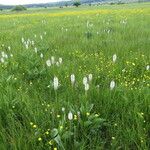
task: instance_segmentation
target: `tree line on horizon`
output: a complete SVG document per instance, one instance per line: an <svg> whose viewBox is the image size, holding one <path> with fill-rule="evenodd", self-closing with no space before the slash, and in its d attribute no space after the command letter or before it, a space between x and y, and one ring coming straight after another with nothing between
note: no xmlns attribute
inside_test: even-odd
<svg viewBox="0 0 150 150"><path fill-rule="evenodd" d="M81 5L82 4L86 4L91 5L93 3L97 4L102 3L106 3L104 2L112 4L118 3L119 4L127 2L147 2L150 0L131 0L133 1L125 0L113 0L115 1L109 0L74 0L66 1L68 2L61 0L63 1L58 2L48 3L35 4L19 5L15 6L9 5L1 5L0 3L0 11L2 11L4 9L12 9L14 12L15 10L18 11L26 10L28 8L37 8L42 7L46 8L51 7L58 7L63 8L61 7L75 6L77 7Z"/></svg>

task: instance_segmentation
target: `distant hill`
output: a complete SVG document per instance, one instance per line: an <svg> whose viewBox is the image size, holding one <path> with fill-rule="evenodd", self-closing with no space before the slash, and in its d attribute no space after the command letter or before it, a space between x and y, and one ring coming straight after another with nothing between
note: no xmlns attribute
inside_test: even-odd
<svg viewBox="0 0 150 150"><path fill-rule="evenodd" d="M0 9L10 9L14 6L8 5L1 5L0 3Z"/></svg>
<svg viewBox="0 0 150 150"><path fill-rule="evenodd" d="M46 7L44 8L51 7L56 7L65 6L67 4L69 6L73 5L73 2L75 1L69 0L71 1L67 1L53 2L48 3L34 4L30 4L24 5L25 7L29 8L33 8ZM120 2L124 3L139 2L145 2L150 0L80 0L82 4L89 4L104 3L117 3L119 2L122 3ZM1 5L0 3L0 9L11 9L15 6L9 5Z"/></svg>

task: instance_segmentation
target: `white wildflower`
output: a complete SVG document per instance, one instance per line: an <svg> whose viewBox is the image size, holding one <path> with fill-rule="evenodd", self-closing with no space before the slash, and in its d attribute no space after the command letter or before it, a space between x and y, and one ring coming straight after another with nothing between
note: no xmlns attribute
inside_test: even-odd
<svg viewBox="0 0 150 150"><path fill-rule="evenodd" d="M79 110L77 113L77 114L79 118L81 114Z"/></svg>
<svg viewBox="0 0 150 150"><path fill-rule="evenodd" d="M6 55L5 53L4 58L6 58L7 60L8 56L7 53Z"/></svg>
<svg viewBox="0 0 150 150"><path fill-rule="evenodd" d="M38 50L35 46L34 50L36 54L38 51Z"/></svg>
<svg viewBox="0 0 150 150"><path fill-rule="evenodd" d="M55 62L55 57L53 56L51 56L51 63L54 64Z"/></svg>
<svg viewBox="0 0 150 150"><path fill-rule="evenodd" d="M90 74L88 76L89 81L91 82L93 78L93 76L94 75Z"/></svg>
<svg viewBox="0 0 150 150"><path fill-rule="evenodd" d="M87 83L83 86L85 86L85 91L88 91L89 89L89 84Z"/></svg>
<svg viewBox="0 0 150 150"><path fill-rule="evenodd" d="M62 106L62 112L66 111L65 110L64 106L63 108Z"/></svg>
<svg viewBox="0 0 150 150"><path fill-rule="evenodd" d="M9 52L11 49L11 47L9 45L8 48Z"/></svg>
<svg viewBox="0 0 150 150"><path fill-rule="evenodd" d="M89 26L89 21L87 21L87 29Z"/></svg>
<svg viewBox="0 0 150 150"><path fill-rule="evenodd" d="M71 120L73 119L73 115L71 111L68 113L68 119Z"/></svg>
<svg viewBox="0 0 150 150"><path fill-rule="evenodd" d="M43 54L41 52L40 57L43 58Z"/></svg>
<svg viewBox="0 0 150 150"><path fill-rule="evenodd" d="M25 45L26 49L30 48L29 47L28 44Z"/></svg>
<svg viewBox="0 0 150 150"><path fill-rule="evenodd" d="M71 81L71 84L74 85L75 83L75 75L73 73L70 77Z"/></svg>
<svg viewBox="0 0 150 150"><path fill-rule="evenodd" d="M150 65L147 65L146 68L146 70L149 70L150 69Z"/></svg>
<svg viewBox="0 0 150 150"><path fill-rule="evenodd" d="M23 44L25 41L23 37L22 38L21 40Z"/></svg>
<svg viewBox="0 0 150 150"><path fill-rule="evenodd" d="M1 53L2 57L5 57L5 52L2 51Z"/></svg>
<svg viewBox="0 0 150 150"><path fill-rule="evenodd" d="M29 40L28 38L27 43L30 44L31 42L30 38Z"/></svg>
<svg viewBox="0 0 150 150"><path fill-rule="evenodd" d="M115 81L113 79L110 83L110 88L112 91L115 87Z"/></svg>
<svg viewBox="0 0 150 150"><path fill-rule="evenodd" d="M83 79L83 83L84 85L87 84L88 80L87 77L84 77Z"/></svg>
<svg viewBox="0 0 150 150"><path fill-rule="evenodd" d="M13 57L13 54L10 54L10 57Z"/></svg>
<svg viewBox="0 0 150 150"><path fill-rule="evenodd" d="M59 68L60 64L59 62L58 62L56 62L56 66L58 66Z"/></svg>
<svg viewBox="0 0 150 150"><path fill-rule="evenodd" d="M113 62L116 62L117 56L115 53L113 56Z"/></svg>
<svg viewBox="0 0 150 150"><path fill-rule="evenodd" d="M123 74L126 70L124 69L122 70Z"/></svg>
<svg viewBox="0 0 150 150"><path fill-rule="evenodd" d="M54 90L57 90L59 85L59 82L57 77L54 77L53 83L54 87Z"/></svg>
<svg viewBox="0 0 150 150"><path fill-rule="evenodd" d="M62 64L62 58L59 58L59 63Z"/></svg>
<svg viewBox="0 0 150 150"><path fill-rule="evenodd" d="M98 88L100 88L100 85L95 86Z"/></svg>
<svg viewBox="0 0 150 150"><path fill-rule="evenodd" d="M35 42L33 41L31 41L31 43L34 47Z"/></svg>
<svg viewBox="0 0 150 150"><path fill-rule="evenodd" d="M43 36L41 35L40 34L40 39L43 40Z"/></svg>
<svg viewBox="0 0 150 150"><path fill-rule="evenodd" d="M0 59L1 63L4 63L5 62L4 58L2 58Z"/></svg>
<svg viewBox="0 0 150 150"><path fill-rule="evenodd" d="M48 60L47 59L46 64L49 68L51 66L51 62L52 61Z"/></svg>

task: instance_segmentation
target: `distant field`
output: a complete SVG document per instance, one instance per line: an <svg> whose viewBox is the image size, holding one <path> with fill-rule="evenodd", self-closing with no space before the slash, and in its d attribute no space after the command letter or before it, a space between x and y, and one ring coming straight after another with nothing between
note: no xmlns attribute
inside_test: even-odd
<svg viewBox="0 0 150 150"><path fill-rule="evenodd" d="M150 3L137 3L133 4L92 6L82 6L78 8L68 7L69 8L30 9L26 11L17 13L9 11L2 11L0 14L0 150L64 150L146 150L150 149L150 47Z"/></svg>
<svg viewBox="0 0 150 150"><path fill-rule="evenodd" d="M131 3L127 4L124 4L120 5L114 4L116 5L105 4L97 6L98 5L90 6L92 7L85 5L81 6L77 8L72 6L65 7L61 8L57 7L39 8L28 8L28 10L27 11L19 12L16 14L29 13L58 13L70 11L79 11L88 10L101 9L99 10L108 9L132 9L136 8L135 9L139 8L143 9L142 8L146 9L144 8L149 8L150 4L148 3ZM0 14L14 14L17 12L13 12L10 9L6 10L0 11Z"/></svg>

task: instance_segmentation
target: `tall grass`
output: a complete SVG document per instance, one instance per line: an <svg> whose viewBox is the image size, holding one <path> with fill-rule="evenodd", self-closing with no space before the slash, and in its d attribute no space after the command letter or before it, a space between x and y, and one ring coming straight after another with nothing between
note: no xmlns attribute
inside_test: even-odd
<svg viewBox="0 0 150 150"><path fill-rule="evenodd" d="M48 11L36 16L32 11L31 16L7 15L0 15L0 58L4 58L4 63L1 59L0 68L0 150L10 149L14 150L45 149L64 149L68 150L83 149L97 150L104 149L139 149L148 150L150 147L149 139L150 123L150 103L149 99L150 93L149 89L150 85L149 81L150 77L149 63L149 39L150 33L149 26L150 22L149 15L150 10L148 7L149 3L146 4L126 5L122 11L122 5L103 8L110 13L104 14L99 13L99 9L103 7L85 7L83 9L91 12L84 15L79 13L73 15L69 14L63 16L51 17ZM86 91L82 82L84 77L88 77L89 73L93 75L92 81L88 83L90 88ZM53 82L54 76L58 78L59 84L58 89L54 90ZM46 61L51 59L53 55L55 59L55 63L50 66L46 66ZM71 84L70 77L73 73L75 76L75 85ZM115 86L111 91L110 86L111 81L115 81ZM69 13L71 8L60 10ZM117 58L113 63L113 55L116 54ZM91 10L97 10L98 13L92 13ZM59 63L59 58L62 58L62 64ZM82 7L74 12L77 12L82 10ZM37 52L35 50L36 46Z"/></svg>

